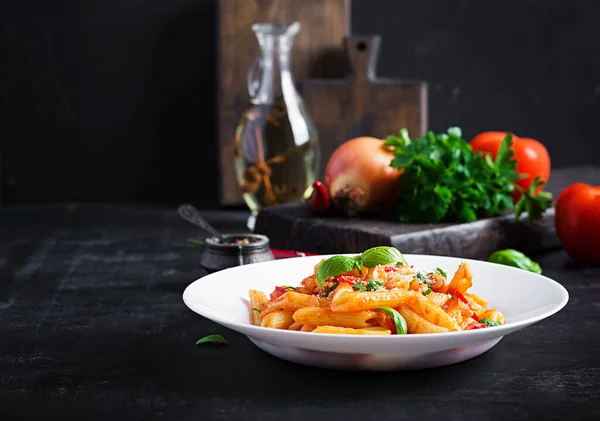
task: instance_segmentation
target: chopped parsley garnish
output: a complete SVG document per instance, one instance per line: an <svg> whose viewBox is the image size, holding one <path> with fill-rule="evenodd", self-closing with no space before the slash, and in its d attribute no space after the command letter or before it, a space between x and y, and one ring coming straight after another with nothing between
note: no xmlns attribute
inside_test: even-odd
<svg viewBox="0 0 600 421"><path fill-rule="evenodd" d="M252 310L253 311L260 313L261 313L261 310L257 308L253 307Z"/></svg>
<svg viewBox="0 0 600 421"><path fill-rule="evenodd" d="M365 292L367 288L363 285L359 283L354 283L356 284L352 285L352 289L356 291Z"/></svg>
<svg viewBox="0 0 600 421"><path fill-rule="evenodd" d="M435 269L436 272L441 275L447 278L447 273L440 268L439 267Z"/></svg>
<svg viewBox="0 0 600 421"><path fill-rule="evenodd" d="M399 261L395 263L395 266L403 266L405 265L404 262Z"/></svg>
<svg viewBox="0 0 600 421"><path fill-rule="evenodd" d="M427 290L423 292L423 295L426 296L432 293L433 292L432 290L428 288Z"/></svg>
<svg viewBox="0 0 600 421"><path fill-rule="evenodd" d="M373 277L371 275L369 278L369 282L368 282L366 287L371 291L375 291L380 288L383 288L385 284L384 283L379 281L375 281Z"/></svg>
<svg viewBox="0 0 600 421"><path fill-rule="evenodd" d="M451 296L451 300L455 300L455 297L452 293Z"/></svg>
<svg viewBox="0 0 600 421"><path fill-rule="evenodd" d="M480 319L479 322L488 326L489 327L499 326L503 324L500 322L496 322L492 321L487 318L482 318L484 319Z"/></svg>
<svg viewBox="0 0 600 421"><path fill-rule="evenodd" d="M339 286L339 282L337 282L333 284L328 289L322 296L322 297L327 298L329 294Z"/></svg>
<svg viewBox="0 0 600 421"><path fill-rule="evenodd" d="M296 290L296 288L292 286L286 286L281 288L284 290Z"/></svg>
<svg viewBox="0 0 600 421"><path fill-rule="evenodd" d="M429 287L432 285L432 282L431 282L425 278L421 272L417 272L416 278L417 276L418 280L418 281L425 284Z"/></svg>

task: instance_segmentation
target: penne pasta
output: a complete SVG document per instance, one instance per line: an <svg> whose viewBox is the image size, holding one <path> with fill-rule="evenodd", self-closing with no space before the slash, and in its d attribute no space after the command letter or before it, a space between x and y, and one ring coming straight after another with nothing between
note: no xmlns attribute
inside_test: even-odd
<svg viewBox="0 0 600 421"><path fill-rule="evenodd" d="M398 312L403 316L407 323L408 333L420 334L427 333L437 333L448 332L447 328L439 326L429 322L409 307L398 307Z"/></svg>
<svg viewBox="0 0 600 421"><path fill-rule="evenodd" d="M293 315L294 322L317 326L326 325L342 327L363 328L382 325L385 321L385 315L377 311L339 312L334 312L330 309L315 307L306 307L296 311Z"/></svg>
<svg viewBox="0 0 600 421"><path fill-rule="evenodd" d="M329 306L329 302L322 298L312 295L304 294L293 291L289 291L284 294L272 302L269 307L261 312L262 319L272 312L284 310L293 312L301 308L308 307L322 307Z"/></svg>
<svg viewBox="0 0 600 421"><path fill-rule="evenodd" d="M491 321L494 322L499 322L503 324L505 323L505 319L502 313L497 310L493 309L491 310L487 310L483 312L480 318L486 318Z"/></svg>
<svg viewBox="0 0 600 421"><path fill-rule="evenodd" d="M397 290L383 290L372 292L346 292L335 296L331 304L331 309L335 312L345 312L352 311L371 310L381 306L396 307L402 304L416 292L405 290Z"/></svg>
<svg viewBox="0 0 600 421"><path fill-rule="evenodd" d="M409 265L401 254L379 247L374 250L363 253L361 258L351 262L338 255L328 262L322 260L314 266L314 273L305 275L297 287L286 285L276 287L270 295L253 289L249 290L251 318L253 325L269 328L305 332L356 335L380 335L442 333L493 327L507 322L504 316L498 309L488 309L486 299L469 292L474 281L468 263L462 263L452 276L447 276L440 268L430 272L420 272ZM375 264L382 256L389 256L393 263ZM356 267L360 261L367 263L370 267Z"/></svg>
<svg viewBox="0 0 600 421"><path fill-rule="evenodd" d="M267 297L263 292L255 290L250 290L249 292L251 315L253 324L257 326L261 326L261 313L268 307L269 301Z"/></svg>
<svg viewBox="0 0 600 421"><path fill-rule="evenodd" d="M480 318L481 318L485 317L483 315L486 310L485 309L485 308L475 301L475 300L470 297L465 295L464 297L465 299L468 303L469 308Z"/></svg>
<svg viewBox="0 0 600 421"><path fill-rule="evenodd" d="M485 307L488 303L488 301L475 294L471 293L464 293L465 297L469 297L470 298L479 304L480 306Z"/></svg>
<svg viewBox="0 0 600 421"><path fill-rule="evenodd" d="M348 328L332 326L320 326L313 330L314 333L344 334L363 335L390 335L392 331L385 329L376 329L378 330L370 329L360 329Z"/></svg>
<svg viewBox="0 0 600 421"><path fill-rule="evenodd" d="M454 275L450 283L447 288L447 291L442 292L451 292L458 291L461 293L465 293L472 285L472 275L468 266L466 263L462 263L459 268Z"/></svg>
<svg viewBox="0 0 600 421"><path fill-rule="evenodd" d="M315 327L316 326L305 325L304 324L300 330L300 331L305 332L310 332L314 331Z"/></svg>
<svg viewBox="0 0 600 421"><path fill-rule="evenodd" d="M262 319L261 326L266 327L278 329L287 329L294 323L293 314L292 312L284 311L277 311L269 314L264 318Z"/></svg>
<svg viewBox="0 0 600 421"><path fill-rule="evenodd" d="M460 330L460 328L457 322L447 313L440 307L431 300L421 294L412 294L405 302L417 313L423 318L433 324L446 328L450 331Z"/></svg>
<svg viewBox="0 0 600 421"><path fill-rule="evenodd" d="M434 303L440 307L443 307L446 302L452 298L447 294L434 292L428 295L427 298L434 302Z"/></svg>

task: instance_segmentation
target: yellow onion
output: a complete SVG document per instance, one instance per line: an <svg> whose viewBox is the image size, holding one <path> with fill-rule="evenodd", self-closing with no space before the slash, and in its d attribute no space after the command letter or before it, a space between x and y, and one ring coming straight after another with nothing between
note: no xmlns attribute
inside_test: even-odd
<svg viewBox="0 0 600 421"><path fill-rule="evenodd" d="M373 137L358 137L342 143L334 152L327 163L325 171L325 182L334 206L349 216L382 211L394 205L400 196L402 171L390 167L390 163L393 158L393 149L385 146L383 140Z"/></svg>

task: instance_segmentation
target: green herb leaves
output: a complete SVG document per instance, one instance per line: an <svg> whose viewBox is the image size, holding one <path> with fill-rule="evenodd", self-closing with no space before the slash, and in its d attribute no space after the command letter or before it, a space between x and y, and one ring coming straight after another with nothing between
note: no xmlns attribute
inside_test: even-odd
<svg viewBox="0 0 600 421"><path fill-rule="evenodd" d="M363 285L359 283L355 283L352 287L352 288L354 291L365 292L367 288Z"/></svg>
<svg viewBox="0 0 600 421"><path fill-rule="evenodd" d="M385 246L379 246L366 250L361 254L353 257L341 256L333 256L323 262L319 267L316 274L316 280L320 287L323 288L323 283L329 278L343 274L356 268L361 273L362 267L372 268L378 265L383 265L392 263L408 265L407 261L399 250L393 247Z"/></svg>
<svg viewBox="0 0 600 421"><path fill-rule="evenodd" d="M447 278L447 273L440 268L439 267L435 269L435 273L436 272L442 276L446 278Z"/></svg>
<svg viewBox="0 0 600 421"><path fill-rule="evenodd" d="M339 285L339 282L336 282L330 286L324 294L322 294L322 297L327 298L332 291L336 289Z"/></svg>
<svg viewBox="0 0 600 421"><path fill-rule="evenodd" d="M210 343L214 343L219 344L228 345L228 343L222 335L218 334L214 334L203 337L195 343L198 345Z"/></svg>
<svg viewBox="0 0 600 421"><path fill-rule="evenodd" d="M350 271L355 268L355 258L348 257L344 256L334 256L322 262L316 273L316 281L322 289L324 281L333 276L337 276Z"/></svg>
<svg viewBox="0 0 600 421"><path fill-rule="evenodd" d="M395 325L397 334L407 334L407 326L406 321L398 311L390 307L380 306L375 309L382 311L391 318Z"/></svg>
<svg viewBox="0 0 600 421"><path fill-rule="evenodd" d="M367 284L366 288L370 291L375 291L379 289L384 287L385 284L384 283L379 281L375 281L371 275Z"/></svg>
<svg viewBox="0 0 600 421"><path fill-rule="evenodd" d="M541 267L538 263L533 261L523 253L513 249L507 249L494 252L488 259L489 262L501 264L515 267L538 274L542 273Z"/></svg>
<svg viewBox="0 0 600 421"><path fill-rule="evenodd" d="M489 327L499 326L503 324L500 322L496 322L492 321L487 318L482 318L484 319L480 319L479 322L480 323L487 325Z"/></svg>
<svg viewBox="0 0 600 421"><path fill-rule="evenodd" d="M537 189L546 183L538 176L533 179L529 188L525 190L517 186L517 189L522 193L521 197L515 206L515 219L518 220L522 212L527 212L529 221L541 219L543 214L547 209L552 207L552 193L543 191L536 193Z"/></svg>
<svg viewBox="0 0 600 421"><path fill-rule="evenodd" d="M389 165L404 172L402 177L403 193L398 205L397 214L402 222L436 222L441 221L468 222L487 217L500 215L505 211L513 209L514 182L520 178L516 170L516 160L514 156L512 135L508 134L502 142L494 161L488 154L473 151L469 143L463 139L460 127L451 127L446 133L436 134L429 132L424 136L411 140L405 130L401 130L400 136L388 136L384 144L395 147L394 158ZM527 211L531 220L540 218L544 210L552 205L547 193L536 196L535 191L539 184L523 194L523 203L514 207L517 214Z"/></svg>
<svg viewBox="0 0 600 421"><path fill-rule="evenodd" d="M356 283L352 285L352 289L355 291L363 292L368 291L375 291L379 289L384 287L385 285L383 282L375 281L373 277L369 276L369 281L366 285L366 286L360 283Z"/></svg>
<svg viewBox="0 0 600 421"><path fill-rule="evenodd" d="M382 265L400 262L407 266L406 260L399 250L393 247L383 246L380 246L371 248L363 252L360 258L364 267L372 268L378 265Z"/></svg>

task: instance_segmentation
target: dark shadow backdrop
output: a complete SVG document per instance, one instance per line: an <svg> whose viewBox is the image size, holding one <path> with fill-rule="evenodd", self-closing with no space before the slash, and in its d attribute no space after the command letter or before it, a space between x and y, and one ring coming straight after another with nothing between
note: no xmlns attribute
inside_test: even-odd
<svg viewBox="0 0 600 421"><path fill-rule="evenodd" d="M188 200L210 208L218 205L218 161L215 124L216 38L216 0L4 0L0 6L0 145L3 203L34 203L60 201L146 201L172 203ZM543 141L550 150L555 168L581 164L600 164L600 2L578 0L482 2L463 0L353 0L352 21L354 34L380 33L383 37L378 76L417 78L429 81L429 127L437 131L460 124L467 138L483 130L508 130Z"/></svg>

